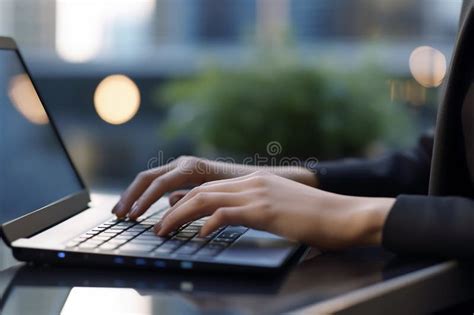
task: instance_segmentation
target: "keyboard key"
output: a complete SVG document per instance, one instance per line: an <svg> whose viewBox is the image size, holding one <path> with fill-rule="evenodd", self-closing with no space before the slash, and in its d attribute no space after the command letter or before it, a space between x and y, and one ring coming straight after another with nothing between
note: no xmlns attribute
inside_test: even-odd
<svg viewBox="0 0 474 315"><path fill-rule="evenodd" d="M223 232L219 234L217 238L223 239L227 239L232 241L236 239L242 235L243 233L247 231L247 229L245 228L231 227L227 227Z"/></svg>
<svg viewBox="0 0 474 315"><path fill-rule="evenodd" d="M121 222L115 225L116 226L123 226L128 227L132 226L136 224L136 222L130 221L125 221Z"/></svg>
<svg viewBox="0 0 474 315"><path fill-rule="evenodd" d="M138 236L134 239L134 241L139 240L144 240L159 241L163 241L163 242L167 240L167 238L161 237L154 235L144 235L142 234Z"/></svg>
<svg viewBox="0 0 474 315"><path fill-rule="evenodd" d="M209 241L209 238L196 236L190 241L204 242L204 243Z"/></svg>
<svg viewBox="0 0 474 315"><path fill-rule="evenodd" d="M150 229L145 231L140 235L147 235L156 236L155 231L154 233L153 229Z"/></svg>
<svg viewBox="0 0 474 315"><path fill-rule="evenodd" d="M196 237L192 239L187 243L191 243L202 244L200 245L207 243L208 241L207 239L199 238L200 237Z"/></svg>
<svg viewBox="0 0 474 315"><path fill-rule="evenodd" d="M130 228L126 231L129 232L142 232L147 229L147 228L140 226L135 226Z"/></svg>
<svg viewBox="0 0 474 315"><path fill-rule="evenodd" d="M175 248L181 246L184 242L180 240L173 239L169 239L171 240L166 241L164 245L162 246L175 247Z"/></svg>
<svg viewBox="0 0 474 315"><path fill-rule="evenodd" d="M106 227L97 227L91 230L92 231L96 231L100 232L108 228Z"/></svg>
<svg viewBox="0 0 474 315"><path fill-rule="evenodd" d="M105 222L101 225L106 226L111 226L121 222L123 222L123 220L113 219L111 220L110 220L106 222Z"/></svg>
<svg viewBox="0 0 474 315"><path fill-rule="evenodd" d="M126 235L121 234L117 235L117 236L112 239L114 240L123 240L127 241L135 237L135 235Z"/></svg>
<svg viewBox="0 0 474 315"><path fill-rule="evenodd" d="M96 236L90 239L91 241L104 242L110 239L110 237L106 236Z"/></svg>
<svg viewBox="0 0 474 315"><path fill-rule="evenodd" d="M106 242L108 243L105 243L99 246L99 249L104 250L112 250L116 249L119 245L118 244L110 243Z"/></svg>
<svg viewBox="0 0 474 315"><path fill-rule="evenodd" d="M186 243L186 244L180 247L175 253L177 255L191 255L195 253L201 246L201 244L195 243Z"/></svg>
<svg viewBox="0 0 474 315"><path fill-rule="evenodd" d="M113 228L105 230L105 232L112 233L121 233L127 229L127 227L120 228L114 227Z"/></svg>
<svg viewBox="0 0 474 315"><path fill-rule="evenodd" d="M189 239L191 238L189 237L182 236L176 235L175 236L171 238L174 240L184 241L183 242L190 240Z"/></svg>
<svg viewBox="0 0 474 315"><path fill-rule="evenodd" d="M120 239L114 238L106 242L108 244L116 244L118 246L126 243L130 240L126 239Z"/></svg>
<svg viewBox="0 0 474 315"><path fill-rule="evenodd" d="M92 249L97 247L100 243L95 242L91 242L87 241L88 242L81 243L79 246L80 249Z"/></svg>
<svg viewBox="0 0 474 315"><path fill-rule="evenodd" d="M247 231L248 229L247 227L239 226L229 226L225 227L224 231L227 232L239 233L241 234Z"/></svg>
<svg viewBox="0 0 474 315"><path fill-rule="evenodd" d="M87 233L89 232L85 233L79 236L79 238L87 239L95 235L95 233Z"/></svg>
<svg viewBox="0 0 474 315"><path fill-rule="evenodd" d="M156 246L155 245L143 244L137 244L127 243L119 248L120 251L123 252L137 253L141 252L143 253L152 251Z"/></svg>
<svg viewBox="0 0 474 315"><path fill-rule="evenodd" d="M127 236L135 236L141 233L140 231L127 231L129 230L126 231L121 233L120 235Z"/></svg>
<svg viewBox="0 0 474 315"><path fill-rule="evenodd" d="M109 236L112 237L120 233L116 232L112 232L108 230L107 230L97 235L105 236Z"/></svg>
<svg viewBox="0 0 474 315"><path fill-rule="evenodd" d="M200 227L194 226L189 226L185 227L182 231L183 232L194 233L198 233L200 231Z"/></svg>
<svg viewBox="0 0 474 315"><path fill-rule="evenodd" d="M183 237L191 238L195 236L198 233L196 232L188 232L183 230L176 234L176 236Z"/></svg>
<svg viewBox="0 0 474 315"><path fill-rule="evenodd" d="M72 241L81 242L82 242L88 239L88 237L87 237L79 236L81 237L77 237Z"/></svg>

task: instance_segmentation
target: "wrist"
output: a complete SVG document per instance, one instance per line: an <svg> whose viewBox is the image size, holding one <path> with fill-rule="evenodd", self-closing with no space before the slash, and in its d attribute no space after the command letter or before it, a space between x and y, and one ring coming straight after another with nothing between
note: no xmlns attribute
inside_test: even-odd
<svg viewBox="0 0 474 315"><path fill-rule="evenodd" d="M395 198L360 198L361 206L360 211L362 222L362 228L359 240L360 245L381 245L382 241L383 228L387 217L395 201Z"/></svg>
<svg viewBox="0 0 474 315"><path fill-rule="evenodd" d="M293 166L295 167L281 167L274 169L273 173L279 176L284 177L303 184L313 187L318 188L319 184L318 183L317 177L315 173L308 169L303 167L299 167Z"/></svg>

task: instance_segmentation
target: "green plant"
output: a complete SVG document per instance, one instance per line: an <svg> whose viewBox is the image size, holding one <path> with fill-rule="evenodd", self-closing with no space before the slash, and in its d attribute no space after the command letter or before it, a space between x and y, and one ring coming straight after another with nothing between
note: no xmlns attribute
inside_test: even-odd
<svg viewBox="0 0 474 315"><path fill-rule="evenodd" d="M257 153L266 155L266 144L271 141L278 141L282 147L281 156L293 156L301 158L312 156L322 159L364 154L368 146L379 140L389 140L393 143L403 141L409 123L407 114L402 107L392 103L388 99L389 91L383 73L373 66L366 66L343 73L301 64L291 59L262 55L256 62L242 68L232 69L211 67L191 78L174 80L166 84L159 94L160 102L172 106L163 130L169 137L184 134L191 136L196 142L201 154L212 152L229 154L237 158Z"/></svg>

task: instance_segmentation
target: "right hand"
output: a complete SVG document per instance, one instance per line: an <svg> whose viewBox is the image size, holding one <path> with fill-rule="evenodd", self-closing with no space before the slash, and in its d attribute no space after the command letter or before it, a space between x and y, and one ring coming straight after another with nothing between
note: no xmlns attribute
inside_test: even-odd
<svg viewBox="0 0 474 315"><path fill-rule="evenodd" d="M277 175L284 177L312 186L316 186L316 178L312 172L302 167L274 167L270 168L227 163L212 161L190 156L183 156L170 163L156 168L140 172L122 195L119 201L115 206L112 211L118 218L123 218L127 216L131 219L135 220L145 212L154 203L166 193L191 186L197 186L207 182L224 179L234 178L250 174L256 171L265 169ZM180 191L170 196L173 204L186 193Z"/></svg>

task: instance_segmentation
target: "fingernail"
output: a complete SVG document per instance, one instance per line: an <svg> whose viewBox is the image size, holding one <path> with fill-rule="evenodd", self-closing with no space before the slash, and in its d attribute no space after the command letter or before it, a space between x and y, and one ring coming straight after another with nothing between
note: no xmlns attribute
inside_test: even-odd
<svg viewBox="0 0 474 315"><path fill-rule="evenodd" d="M138 212L139 208L137 203L135 203L132 207L131 209L130 216L134 217L135 216L139 213Z"/></svg>
<svg viewBox="0 0 474 315"><path fill-rule="evenodd" d="M113 208L111 212L115 214L118 210L119 211L122 205L121 206L121 202L120 202L116 204Z"/></svg>

